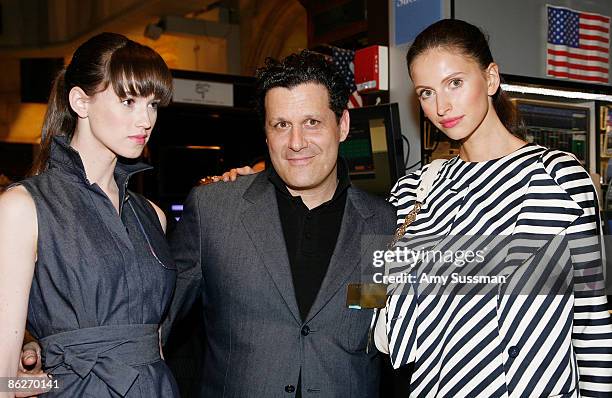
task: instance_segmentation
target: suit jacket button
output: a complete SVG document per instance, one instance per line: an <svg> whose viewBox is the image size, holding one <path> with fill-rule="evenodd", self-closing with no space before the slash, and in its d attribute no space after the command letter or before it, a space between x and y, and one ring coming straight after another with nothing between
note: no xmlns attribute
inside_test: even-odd
<svg viewBox="0 0 612 398"><path fill-rule="evenodd" d="M301 330L301 334L304 336L306 336L310 333L310 329L309 326L305 325Z"/></svg>
<svg viewBox="0 0 612 398"><path fill-rule="evenodd" d="M295 392L295 386L291 385L287 385L286 387L285 385L285 390L287 393L291 393Z"/></svg>
<svg viewBox="0 0 612 398"><path fill-rule="evenodd" d="M508 353L509 357L514 358L516 358L519 354L519 348L516 346L511 346L510 348L509 346Z"/></svg>

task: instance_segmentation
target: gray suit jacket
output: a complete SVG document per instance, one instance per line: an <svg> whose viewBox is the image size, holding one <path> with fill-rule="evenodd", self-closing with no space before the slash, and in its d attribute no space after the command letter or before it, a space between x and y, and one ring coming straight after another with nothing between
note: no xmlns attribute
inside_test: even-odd
<svg viewBox="0 0 612 398"><path fill-rule="evenodd" d="M375 350L366 355L367 334L372 314L372 310L351 310L346 308L346 289L348 283L361 281L362 268L371 263L371 244L362 244L363 236L392 234L395 223L395 209L385 201L353 188L349 188L339 237L325 278L305 323L301 319L294 292L291 272L276 201L275 189L264 172L253 176L243 177L233 183L218 183L193 189L186 202L183 215L170 241L179 271L176 290L169 317L163 328L167 333L173 320L187 311L199 296L203 302L206 343L201 397L290 397L295 395L288 386L297 386L300 372L303 397L378 397L380 360Z"/></svg>

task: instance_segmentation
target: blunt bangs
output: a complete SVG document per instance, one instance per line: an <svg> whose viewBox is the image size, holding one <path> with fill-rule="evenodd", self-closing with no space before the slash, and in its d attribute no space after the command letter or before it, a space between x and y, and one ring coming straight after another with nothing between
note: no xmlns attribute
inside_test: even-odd
<svg viewBox="0 0 612 398"><path fill-rule="evenodd" d="M121 48L116 50L111 56L108 65L108 77L107 81L111 84L116 94L121 98L125 98L129 96L143 97L147 97L151 96L160 101L160 105L165 106L170 102L172 95L172 76L166 65L161 57L149 47L132 42Z"/></svg>

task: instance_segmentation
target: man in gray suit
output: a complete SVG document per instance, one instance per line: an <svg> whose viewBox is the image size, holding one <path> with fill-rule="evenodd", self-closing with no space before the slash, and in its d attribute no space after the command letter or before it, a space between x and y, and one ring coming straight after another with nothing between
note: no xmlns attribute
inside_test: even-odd
<svg viewBox="0 0 612 398"><path fill-rule="evenodd" d="M339 143L347 137L349 129L348 91L342 79L322 56L306 51L291 55L280 62L270 60L258 73L257 93L260 112L264 120L271 165L265 172L240 178L233 183L219 183L195 188L186 201L183 215L171 240L178 271L177 289L165 330L169 330L173 319L186 312L198 297L202 302L206 342L201 397L377 397L379 388L380 359L375 351L365 352L372 311L346 308L347 284L360 281L371 247L362 243L362 236L393 234L396 211L388 204L350 186L347 169L338 158Z"/></svg>

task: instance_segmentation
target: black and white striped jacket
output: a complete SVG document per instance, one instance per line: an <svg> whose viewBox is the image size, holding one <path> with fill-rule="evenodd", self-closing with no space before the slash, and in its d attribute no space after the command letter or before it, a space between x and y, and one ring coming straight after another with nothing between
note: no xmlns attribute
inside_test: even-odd
<svg viewBox="0 0 612 398"><path fill-rule="evenodd" d="M528 145L504 157L484 162L466 162L457 157L444 164L417 218L408 228L401 245L423 248L451 247L466 237L483 240L491 237L512 238L489 264L497 274L506 276L509 281L478 290L446 290L421 283L395 284L390 286L385 323L392 363L396 368L411 362L415 365L411 381L411 397L546 397L612 396L612 331L601 270L599 239L600 224L596 194L588 174L575 158L563 152L532 145ZM415 192L425 167L399 180L392 192L390 201L396 206L399 226L415 203ZM398 263L389 265L389 274L434 272L435 266L430 263L416 261L412 264ZM531 293L524 288L531 277L543 283L562 282ZM461 268L467 272L479 272L477 266Z"/></svg>

